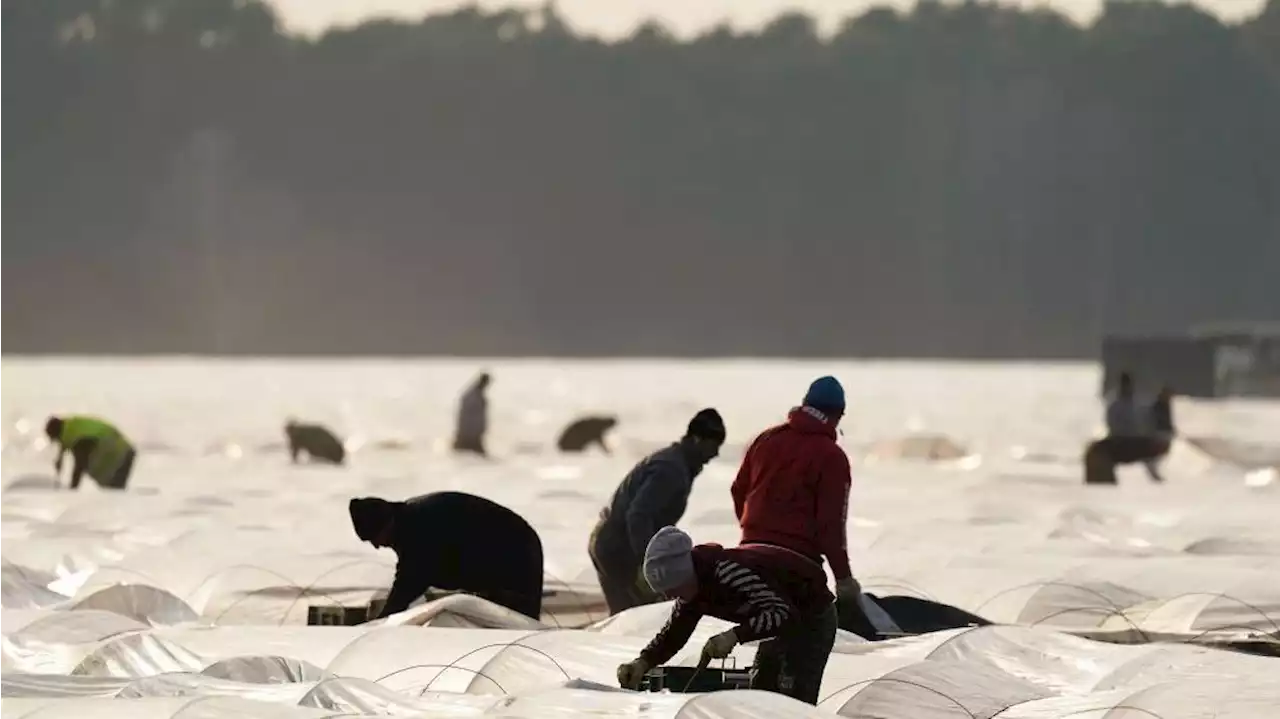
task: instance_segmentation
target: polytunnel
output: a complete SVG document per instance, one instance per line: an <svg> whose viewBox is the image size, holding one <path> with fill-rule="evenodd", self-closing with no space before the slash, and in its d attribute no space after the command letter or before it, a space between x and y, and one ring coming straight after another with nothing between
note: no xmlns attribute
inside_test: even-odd
<svg viewBox="0 0 1280 719"><path fill-rule="evenodd" d="M272 683L240 682L185 672L174 672L134 679L118 691L115 697L120 700L166 697L203 696L219 696L248 699L279 705L298 705L311 689L312 685L308 683Z"/></svg>
<svg viewBox="0 0 1280 719"><path fill-rule="evenodd" d="M84 596L67 601L62 608L72 611L82 611L88 609L107 611L142 622L157 625L173 625L196 621L199 617L185 602L167 591L147 585L129 584L116 584L101 589Z"/></svg>
<svg viewBox="0 0 1280 719"><path fill-rule="evenodd" d="M1182 719L1252 719L1274 714L1280 703L1280 685L1275 681L1252 681L1244 675L1229 676L1201 676L1147 686L1118 701L1108 715L1117 719L1129 719L1140 716L1178 717Z"/></svg>
<svg viewBox="0 0 1280 719"><path fill-rule="evenodd" d="M1056 692L1083 692L1092 690L1105 676L1139 655L1143 649L1096 642L1040 628L1008 625L974 628L953 633L927 654L928 660L955 661L987 665L1011 676L1023 678L1032 683Z"/></svg>
<svg viewBox="0 0 1280 719"><path fill-rule="evenodd" d="M909 665L840 689L820 701L821 705L847 717L908 716L918 719L951 719L957 717L971 717L975 719L989 719L1020 703L1051 696L1050 691L986 665L952 660L929 660Z"/></svg>
<svg viewBox="0 0 1280 719"><path fill-rule="evenodd" d="M14 719L234 719L238 717L249 719L336 719L353 715L315 708L276 704L232 697L206 696L202 697L154 698L128 700L106 699L59 699L55 700L15 699L5 701L5 716Z"/></svg>
<svg viewBox="0 0 1280 719"><path fill-rule="evenodd" d="M314 684L300 701L298 705L335 711L356 713L364 715L412 715L416 713L428 713L443 716L466 716L480 714L503 700L494 696L427 691L415 696L394 691L369 680L354 678L330 678Z"/></svg>
<svg viewBox="0 0 1280 719"><path fill-rule="evenodd" d="M139 635L147 630L146 625L110 612L91 610L72 612L59 612L47 610L7 611L3 613L4 640L3 651L3 670L38 673L70 673L83 658L115 638Z"/></svg>
<svg viewBox="0 0 1280 719"><path fill-rule="evenodd" d="M77 592L79 597L117 584L142 584L166 591L185 602L204 619L220 624L305 624L308 605L313 604L355 606L369 603L376 593L388 586L393 572L391 563L369 557L302 557L286 554L268 553L253 562L220 561L215 556L207 562L179 561L165 553L130 557L120 563L99 568Z"/></svg>
<svg viewBox="0 0 1280 719"><path fill-rule="evenodd" d="M0 577L0 605L7 609L33 609L55 605L66 600L65 596L47 588L57 577L55 575L13 563L5 559Z"/></svg>
<svg viewBox="0 0 1280 719"><path fill-rule="evenodd" d="M43 674L7 671L0 678L0 694L6 703L15 698L72 698L83 697L112 698L133 680L127 678L75 676L59 674Z"/></svg>
<svg viewBox="0 0 1280 719"><path fill-rule="evenodd" d="M1194 641L1201 638L1211 639L1216 635L1272 635L1273 641L1280 642L1280 604L1263 599L1252 602L1230 594L1220 593L1196 592L1168 598L1151 600L1130 608L1123 617L1112 617L1098 626L1099 632L1109 632L1125 635L1132 641L1148 641L1155 637L1165 640L1177 640Z"/></svg>
<svg viewBox="0 0 1280 719"><path fill-rule="evenodd" d="M549 630L545 631L389 628L373 630L352 642L325 669L336 676L365 678L401 692L418 693L428 690L496 694L519 693L522 689L550 686L579 678L612 685L617 665L634 657L646 642L630 638L608 637L578 630Z"/></svg>
<svg viewBox="0 0 1280 719"><path fill-rule="evenodd" d="M485 714L497 714L514 719L587 719L605 712L653 719L830 719L830 713L779 694L747 690L693 694L639 694L628 692L604 692L563 688L509 698Z"/></svg>
<svg viewBox="0 0 1280 719"><path fill-rule="evenodd" d="M1263 682L1276 683L1276 659L1243 653L1183 644L1162 643L1122 647L1130 658L1109 670L1091 687L1096 691L1142 687L1147 684L1185 680L1203 676L1261 677Z"/></svg>
<svg viewBox="0 0 1280 719"><path fill-rule="evenodd" d="M321 668L304 661L282 656L257 655L259 656L239 656L217 661L205 667L200 673L204 676L248 683L277 684L312 682L319 682L330 676Z"/></svg>
<svg viewBox="0 0 1280 719"><path fill-rule="evenodd" d="M338 626L311 627L291 625L282 627L274 626L254 627L252 631L245 631L239 627L164 627L151 630L150 634L186 648L203 658L207 665L244 656L280 656L306 662L322 669L327 668L348 646L369 634L386 631L423 632L413 628L342 627Z"/></svg>
<svg viewBox="0 0 1280 719"><path fill-rule="evenodd" d="M125 635L104 641L82 657L69 674L81 676L138 678L171 672L189 672L198 671L205 666L205 660L182 646L152 634L139 632Z"/></svg>
<svg viewBox="0 0 1280 719"><path fill-rule="evenodd" d="M464 594L452 594L436 600L416 605L405 611L379 621L388 626L450 627L457 628L538 630L547 626L524 615L475 596Z"/></svg>

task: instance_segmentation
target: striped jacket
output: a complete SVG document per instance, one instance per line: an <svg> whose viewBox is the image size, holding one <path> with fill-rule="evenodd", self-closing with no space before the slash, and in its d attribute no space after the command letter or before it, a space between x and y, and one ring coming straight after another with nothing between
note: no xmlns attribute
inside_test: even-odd
<svg viewBox="0 0 1280 719"><path fill-rule="evenodd" d="M698 582L698 592L691 600L677 599L666 624L640 655L650 666L658 666L667 661L686 644L703 616L712 616L737 623L736 632L741 643L772 638L785 634L796 621L803 617L819 614L830 606L835 599L827 587L827 577L820 564L789 550L765 544L751 544L728 549L716 544L704 544L693 547L692 559Z"/></svg>

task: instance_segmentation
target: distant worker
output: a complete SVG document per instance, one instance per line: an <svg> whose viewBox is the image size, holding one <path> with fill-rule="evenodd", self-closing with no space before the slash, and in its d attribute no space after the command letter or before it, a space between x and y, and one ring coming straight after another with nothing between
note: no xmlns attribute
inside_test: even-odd
<svg viewBox="0 0 1280 719"><path fill-rule="evenodd" d="M677 442L642 459L620 483L608 505L604 507L590 537L588 549L611 615L633 607L651 603L659 600L644 580L641 569L646 549L659 528L676 524L684 514L694 481L708 462L717 456L726 436L723 420L716 410L708 408L698 412L689 422L684 436Z"/></svg>
<svg viewBox="0 0 1280 719"><path fill-rule="evenodd" d="M58 445L58 452L54 464L55 473L60 480L64 453L70 452L74 458L69 488L77 490L83 475L87 474L103 488L124 489L128 482L136 456L136 450L122 432L106 421L89 416L73 416L61 418L55 416L48 419L45 429L47 435L52 442Z"/></svg>
<svg viewBox="0 0 1280 719"><path fill-rule="evenodd" d="M485 498L448 490L398 502L369 497L349 500L349 513L357 536L377 548L388 547L397 553L395 579L378 619L403 611L430 589L461 590L535 619L540 619L543 590L543 549L537 532L518 514Z"/></svg>
<svg viewBox="0 0 1280 719"><path fill-rule="evenodd" d="M823 567L789 550L763 545L742 546L727 549L714 543L694 546L688 535L674 527L665 527L655 535L645 554L644 574L653 591L674 599L669 620L635 660L619 666L617 674L621 687L636 690L647 672L669 660L688 642L702 617L708 615L736 623L735 627L709 638L702 648L703 659L726 659L739 644L761 640L751 673L750 689L776 692L815 705L836 634L837 620Z"/></svg>
<svg viewBox="0 0 1280 719"><path fill-rule="evenodd" d="M563 452L583 452L588 446L596 445L608 455L610 451L604 440L604 435L610 430L617 425L618 419L612 416L587 416L575 420L564 429L557 442L558 449Z"/></svg>
<svg viewBox="0 0 1280 719"><path fill-rule="evenodd" d="M341 465L345 459L345 449L341 440L327 428L317 424L299 423L291 420L284 426L292 462L297 464L301 453L305 452L312 461Z"/></svg>
<svg viewBox="0 0 1280 719"><path fill-rule="evenodd" d="M1127 372L1121 374L1118 379L1117 394L1107 406L1105 417L1108 437L1128 439L1147 436L1148 428L1144 420L1142 407L1136 401L1133 377Z"/></svg>
<svg viewBox="0 0 1280 719"><path fill-rule="evenodd" d="M861 587L852 574L847 548L847 528L851 475L849 459L837 442L837 428L845 412L845 392L836 378L826 375L812 382L800 405L789 412L787 421L763 432L750 444L731 488L736 515L742 530L741 547L772 546L794 552L821 570L824 556L836 581L841 626L864 635L875 630L862 605Z"/></svg>
<svg viewBox="0 0 1280 719"><path fill-rule="evenodd" d="M491 382L491 376L484 371L462 395L459 406L454 444L454 451L475 453L487 457L484 440L488 427L488 403L486 391Z"/></svg>
<svg viewBox="0 0 1280 719"><path fill-rule="evenodd" d="M1164 481L1159 471L1159 460L1168 454L1176 435L1176 428L1174 422L1172 403L1174 393L1172 387L1164 384L1149 410L1150 429L1152 440L1150 452L1153 456L1143 462L1149 474L1155 481Z"/></svg>
<svg viewBox="0 0 1280 719"><path fill-rule="evenodd" d="M1171 443L1177 434L1173 415L1172 402L1174 395L1174 391L1171 386L1165 385L1161 389L1150 409L1153 432L1154 436L1166 443Z"/></svg>
<svg viewBox="0 0 1280 719"><path fill-rule="evenodd" d="M1122 464L1142 463L1153 481L1163 481L1156 464L1169 450L1172 439L1159 436L1153 421L1152 412L1137 402L1133 377L1127 371L1119 376L1116 395L1106 407L1107 436L1089 444L1084 454L1085 480L1086 484L1117 484L1115 468ZM1169 409L1168 424L1172 424L1171 407Z"/></svg>

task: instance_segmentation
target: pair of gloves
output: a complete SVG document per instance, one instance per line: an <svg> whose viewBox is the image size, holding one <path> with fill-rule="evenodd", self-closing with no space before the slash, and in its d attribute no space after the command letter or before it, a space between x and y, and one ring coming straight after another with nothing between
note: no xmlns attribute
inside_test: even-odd
<svg viewBox="0 0 1280 719"><path fill-rule="evenodd" d="M728 657L739 642L735 630L731 629L709 638L703 647L701 654L704 662L713 659L723 659ZM635 690L639 689L643 678L652 667L641 657L618 666L617 675L619 684L623 689Z"/></svg>

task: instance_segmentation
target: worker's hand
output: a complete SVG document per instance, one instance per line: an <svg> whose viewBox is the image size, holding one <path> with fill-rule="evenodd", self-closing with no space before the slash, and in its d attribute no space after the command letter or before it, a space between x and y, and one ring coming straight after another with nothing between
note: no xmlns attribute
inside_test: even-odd
<svg viewBox="0 0 1280 719"><path fill-rule="evenodd" d="M839 580L836 584L838 600L844 602L849 601L854 602L858 602L862 593L862 589L856 579L850 577L845 579Z"/></svg>
<svg viewBox="0 0 1280 719"><path fill-rule="evenodd" d="M738 638L734 629L729 630L709 638L702 650L702 657L712 659L723 659L729 656L738 643Z"/></svg>
<svg viewBox="0 0 1280 719"><path fill-rule="evenodd" d="M638 690L644 677L651 667L643 658L638 658L629 662L619 665L617 669L617 676L620 687L629 690Z"/></svg>

